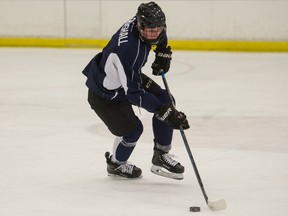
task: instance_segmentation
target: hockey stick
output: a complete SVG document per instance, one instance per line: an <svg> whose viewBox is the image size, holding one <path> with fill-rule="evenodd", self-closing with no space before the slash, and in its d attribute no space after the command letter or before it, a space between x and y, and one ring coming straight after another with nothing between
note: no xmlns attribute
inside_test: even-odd
<svg viewBox="0 0 288 216"><path fill-rule="evenodd" d="M193 167L195 174L203 195L205 199L206 203L211 210L216 211L224 210L226 207L226 202L224 199L220 199L212 202L212 201L209 200L202 181L197 167L193 156L191 151L183 129L181 125L180 127L180 132L186 149ZM162 79L164 83L165 87L170 98L174 108L175 108L175 104L171 93L166 79L165 73L162 70Z"/></svg>

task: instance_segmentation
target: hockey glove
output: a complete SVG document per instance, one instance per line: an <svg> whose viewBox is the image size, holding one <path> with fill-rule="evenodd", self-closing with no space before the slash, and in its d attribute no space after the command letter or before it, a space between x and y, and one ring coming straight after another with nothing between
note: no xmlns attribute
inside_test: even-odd
<svg viewBox="0 0 288 216"><path fill-rule="evenodd" d="M181 125L184 130L190 128L189 124L186 118L186 115L182 112L177 111L172 105L173 104L167 104L162 107L161 107L160 111L156 113L156 117L160 120L165 122L169 125L174 129L180 129L180 127Z"/></svg>
<svg viewBox="0 0 288 216"><path fill-rule="evenodd" d="M153 71L152 73L157 76L161 75L162 71L162 70L166 73L169 71L170 67L170 63L172 58L172 54L171 47L169 46L167 47L157 47L155 51L155 58L154 62L153 62L151 67Z"/></svg>

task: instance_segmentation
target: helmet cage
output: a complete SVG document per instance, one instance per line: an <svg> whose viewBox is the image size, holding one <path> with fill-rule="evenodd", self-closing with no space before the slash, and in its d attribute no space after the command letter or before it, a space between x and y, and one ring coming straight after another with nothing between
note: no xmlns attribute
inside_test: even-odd
<svg viewBox="0 0 288 216"><path fill-rule="evenodd" d="M152 28L136 25L138 26L138 30L140 33L141 38L146 42L151 45L155 45L159 42L160 38L160 36L162 32L165 28L166 27L158 27Z"/></svg>

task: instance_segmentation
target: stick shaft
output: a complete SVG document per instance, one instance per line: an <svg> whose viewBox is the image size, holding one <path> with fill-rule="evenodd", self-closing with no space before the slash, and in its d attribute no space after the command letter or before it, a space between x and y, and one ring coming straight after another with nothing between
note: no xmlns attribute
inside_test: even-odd
<svg viewBox="0 0 288 216"><path fill-rule="evenodd" d="M194 171L198 182L201 189L203 195L207 204L208 204L208 197L206 192L201 178L197 167L193 156L190 148L184 131L181 125L180 128L180 132L186 149L188 154ZM162 78L164 85L171 100L174 107L175 109L175 104L171 93L167 82L166 77L164 72L162 72Z"/></svg>

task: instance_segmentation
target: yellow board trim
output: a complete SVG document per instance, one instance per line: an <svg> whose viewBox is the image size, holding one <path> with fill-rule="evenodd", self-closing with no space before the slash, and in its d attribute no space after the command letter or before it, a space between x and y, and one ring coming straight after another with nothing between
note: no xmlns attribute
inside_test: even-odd
<svg viewBox="0 0 288 216"><path fill-rule="evenodd" d="M168 43L172 45L170 46L177 47L178 50L200 50L221 51L242 51L263 52L288 52L288 41L274 41L276 42L268 41L172 41Z"/></svg>
<svg viewBox="0 0 288 216"><path fill-rule="evenodd" d="M70 47L97 48L103 48L108 42L108 40L102 39L73 39L53 38L0 38L0 46L7 47L61 47L65 48Z"/></svg>
<svg viewBox="0 0 288 216"><path fill-rule="evenodd" d="M169 43L173 50L192 50L215 51L240 51L263 52L288 52L288 41L221 41L181 40L170 40ZM0 38L0 47L43 47L80 48L102 48L108 43L108 39L99 39L65 38L67 39L59 38Z"/></svg>

